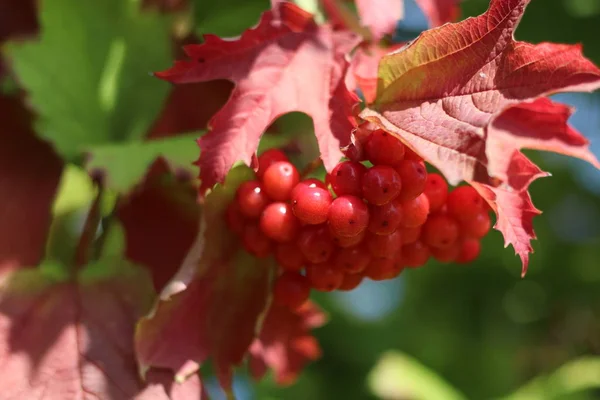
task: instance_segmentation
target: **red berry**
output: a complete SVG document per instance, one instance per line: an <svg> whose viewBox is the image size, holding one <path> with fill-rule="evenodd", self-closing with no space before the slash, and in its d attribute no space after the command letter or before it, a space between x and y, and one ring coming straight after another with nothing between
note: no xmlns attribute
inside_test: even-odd
<svg viewBox="0 0 600 400"><path fill-rule="evenodd" d="M308 178L299 182L294 188L290 196L293 202L294 197L298 194L297 193L299 192L306 188L319 188L327 190L327 185L323 182L315 178Z"/></svg>
<svg viewBox="0 0 600 400"><path fill-rule="evenodd" d="M319 291L326 292L330 292L338 288L343 283L344 274L342 271L337 269L328 263L323 263L319 264L312 264L307 266L306 271L306 275L310 283L311 287Z"/></svg>
<svg viewBox="0 0 600 400"><path fill-rule="evenodd" d="M226 219L227 225L230 230L237 235L241 235L243 232L245 224L245 220L243 216L239 207L239 202L233 201L228 205L226 212Z"/></svg>
<svg viewBox="0 0 600 400"><path fill-rule="evenodd" d="M404 245L402 248L402 260L405 266L412 268L420 267L426 264L430 256L430 251L428 247L420 241L416 241L416 242Z"/></svg>
<svg viewBox="0 0 600 400"><path fill-rule="evenodd" d="M337 237L352 237L358 235L367 228L369 221L369 211L367 206L362 199L354 196L345 195L336 198L331 204L328 215L328 222L332 232Z"/></svg>
<svg viewBox="0 0 600 400"><path fill-rule="evenodd" d="M320 224L327 221L330 206L332 202L332 196L328 190L318 187L313 187L305 186L294 190L292 194L292 208L295 216L304 223L309 224Z"/></svg>
<svg viewBox="0 0 600 400"><path fill-rule="evenodd" d="M461 234L466 237L470 237L478 239L483 238L489 231L491 227L491 220L489 214L484 211L478 213L471 219L464 221L460 221Z"/></svg>
<svg viewBox="0 0 600 400"><path fill-rule="evenodd" d="M365 144L365 153L368 160L375 165L387 165L392 166L396 165L403 160L405 152L405 147L401 141L397 138L383 130L379 129L372 132L368 140Z"/></svg>
<svg viewBox="0 0 600 400"><path fill-rule="evenodd" d="M445 248L453 245L457 241L459 233L459 225L453 218L445 214L433 214L423 226L422 237L424 243L431 247L440 248Z"/></svg>
<svg viewBox="0 0 600 400"><path fill-rule="evenodd" d="M296 272L286 271L275 280L273 290L273 299L275 303L292 309L296 309L303 305L308 300L310 293L310 282L306 277Z"/></svg>
<svg viewBox="0 0 600 400"><path fill-rule="evenodd" d="M436 173L428 174L426 184L424 189L424 193L428 198L430 206L430 213L438 210L445 204L448 194L448 186L444 178L440 175Z"/></svg>
<svg viewBox="0 0 600 400"><path fill-rule="evenodd" d="M289 204L281 202L275 202L268 205L262 213L259 224L263 232L271 239L277 242L288 242L294 239L298 234L300 226L299 222L293 214L291 207Z"/></svg>
<svg viewBox="0 0 600 400"><path fill-rule="evenodd" d="M371 257L367 249L363 246L353 246L355 247L344 248L339 251L334 260L334 264L338 269L342 270L346 273L351 273L353 274L362 272L367 266L371 258Z"/></svg>
<svg viewBox="0 0 600 400"><path fill-rule="evenodd" d="M289 161L287 156L280 150L276 149L270 149L263 152L258 158L258 169L256 174L259 179L263 179L262 178L265 172L268 167L276 162L283 161Z"/></svg>
<svg viewBox="0 0 600 400"><path fill-rule="evenodd" d="M270 203L270 199L268 197L261 184L255 180L242 183L237 190L236 197L239 207L241 213L248 218L258 218L266 206Z"/></svg>
<svg viewBox="0 0 600 400"><path fill-rule="evenodd" d="M334 251L334 243L325 224L321 225L309 225L302 228L297 241L298 246L304 257L307 261L316 264L324 262L328 260Z"/></svg>
<svg viewBox="0 0 600 400"><path fill-rule="evenodd" d="M402 205L395 200L380 206L370 206L370 218L368 228L368 230L372 233L380 235L387 235L397 230L400 225L403 215Z"/></svg>
<svg viewBox="0 0 600 400"><path fill-rule="evenodd" d="M427 179L427 173L424 162L411 160L403 160L396 169L401 179L402 184L402 188L398 198L401 201L405 201L413 199L423 193Z"/></svg>
<svg viewBox="0 0 600 400"><path fill-rule="evenodd" d="M456 188L451 192L448 195L446 202L448 208L448 212L459 221L465 221L473 219L480 213L486 211L485 206L485 201L472 186L461 186Z"/></svg>
<svg viewBox="0 0 600 400"><path fill-rule="evenodd" d="M364 275L375 281L385 280L394 278L400 274L403 268L402 264L393 259L387 258L380 257L376 258L373 258L365 270Z"/></svg>
<svg viewBox="0 0 600 400"><path fill-rule="evenodd" d="M263 182L263 186L266 193L271 199L278 201L284 201L289 199L292 191L299 182L300 176L294 165L286 161L279 161L272 164L266 169L262 178Z"/></svg>
<svg viewBox="0 0 600 400"><path fill-rule="evenodd" d="M404 159L406 160L419 161L419 162L423 161L423 158L418 155L408 147L405 146L405 152Z"/></svg>
<svg viewBox="0 0 600 400"><path fill-rule="evenodd" d="M296 243L279 243L276 247L274 252L275 258L278 264L282 269L292 271L300 271L304 264L304 259L302 253Z"/></svg>
<svg viewBox="0 0 600 400"><path fill-rule="evenodd" d="M431 253L434 258L440 262L445 263L451 262L455 260L459 256L460 250L460 243L455 243L449 247L443 248L436 248L434 247L430 248Z"/></svg>
<svg viewBox="0 0 600 400"><path fill-rule="evenodd" d="M338 290L343 291L349 291L353 290L360 285L360 284L364 278L362 274L358 273L354 274L345 273L343 279L342 283L338 288Z"/></svg>
<svg viewBox="0 0 600 400"><path fill-rule="evenodd" d="M403 219L401 223L402 227L417 227L423 225L427 220L430 210L429 201L425 194L421 194L416 198L402 203L403 215Z"/></svg>
<svg viewBox="0 0 600 400"><path fill-rule="evenodd" d="M481 244L479 240L475 239L468 238L463 241L460 248L460 252L456 260L457 263L468 263L473 261L479 256L481 249Z"/></svg>
<svg viewBox="0 0 600 400"><path fill-rule="evenodd" d="M351 237L339 237L334 235L333 238L335 245L341 248L347 248L355 246L361 243L364 240L367 230L363 231L359 234L355 236ZM330 230L331 232L331 227Z"/></svg>
<svg viewBox="0 0 600 400"><path fill-rule="evenodd" d="M264 234L257 224L249 224L245 226L242 237L242 244L248 253L253 255L258 258L264 258L269 256L272 248L272 244L268 237Z"/></svg>
<svg viewBox="0 0 600 400"><path fill-rule="evenodd" d="M402 241L404 245L405 244L413 243L419 239L421 233L422 227L420 226L416 226L418 227L405 227L401 228Z"/></svg>
<svg viewBox="0 0 600 400"><path fill-rule="evenodd" d="M362 196L370 203L376 205L382 205L397 197L401 190L402 186L400 176L392 167L382 165L378 165L371 168L364 174L362 182Z"/></svg>
<svg viewBox="0 0 600 400"><path fill-rule="evenodd" d="M401 231L396 231L388 235L377 235L369 234L365 239L365 243L372 256L377 257L392 257L400 251L402 244Z"/></svg>
<svg viewBox="0 0 600 400"><path fill-rule="evenodd" d="M365 166L357 162L345 161L337 165L328 176L329 183L330 183L333 190L338 196L349 195L360 197L362 197L362 179L367 170Z"/></svg>

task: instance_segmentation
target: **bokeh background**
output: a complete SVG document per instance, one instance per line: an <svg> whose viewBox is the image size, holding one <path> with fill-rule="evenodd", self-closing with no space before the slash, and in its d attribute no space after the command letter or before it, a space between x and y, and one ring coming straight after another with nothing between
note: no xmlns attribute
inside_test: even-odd
<svg viewBox="0 0 600 400"><path fill-rule="evenodd" d="M520 279L521 265L512 248L504 249L502 237L496 230L483 240L482 256L470 266L442 265L432 261L424 268L407 271L393 281L365 282L354 292L319 295L314 298L329 314L330 323L314 331L323 348L323 357L309 366L294 385L278 388L269 376L259 383L252 382L242 368L236 376L234 389L238 399L333 400L341 399L432 400L464 399L547 400L568 399L579 400L600 399L600 171L582 162L560 156L528 152L530 157L553 176L535 182L531 188L534 204L545 213L534 221L537 237L527 277ZM583 44L585 55L600 65L600 0L532 0L516 34L517 39L536 43L546 41ZM238 34L268 6L268 0L195 0L194 33ZM167 136L170 131L195 131L198 127L180 118L191 115L206 119L226 97L217 93L190 102L183 91L182 101L153 127L148 137ZM559 94L556 99L577 107L570 122L589 138L596 156L600 157L600 94ZM426 19L412 0L406 0L406 18L398 24L395 40L402 41L414 38L427 27ZM279 121L274 127L285 133L303 131L302 137L310 138L311 120L301 116L290 116ZM22 15L13 14L17 8L3 7L9 0L0 0L0 38L4 38L11 22L33 13L27 9L32 1L23 1ZM488 0L465 0L461 5L464 17L480 14L488 7ZM88 180L70 180L71 197L86 196ZM156 3L177 10L181 0L147 0L147 4ZM15 81L6 78L1 81L0 89L7 93L15 90ZM209 381L210 394L216 399L224 398L214 379ZM269 135L264 147L279 141L278 135ZM188 145L186 157L193 159L198 151ZM145 71L169 66L151 65ZM315 1L302 0L297 2L311 4ZM310 151L314 143L304 143Z"/></svg>

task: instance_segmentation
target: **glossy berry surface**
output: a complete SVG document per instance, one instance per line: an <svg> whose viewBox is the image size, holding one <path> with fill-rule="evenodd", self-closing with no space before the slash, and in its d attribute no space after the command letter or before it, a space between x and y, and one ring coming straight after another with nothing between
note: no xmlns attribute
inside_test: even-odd
<svg viewBox="0 0 600 400"><path fill-rule="evenodd" d="M364 277L363 275L358 273L356 274L351 274L348 273L344 274L343 279L341 284L338 288L338 290L343 291L349 291L353 290L359 286L362 281L363 281Z"/></svg>
<svg viewBox="0 0 600 400"><path fill-rule="evenodd" d="M290 198L293 200L298 193L306 188L319 188L327 190L327 185L323 182L315 178L308 178L303 180L302 180L295 186L290 195Z"/></svg>
<svg viewBox="0 0 600 400"><path fill-rule="evenodd" d="M275 303L294 309L298 308L308 300L310 293L310 282L306 277L296 272L287 271L283 273L275 280L273 290L273 299Z"/></svg>
<svg viewBox="0 0 600 400"><path fill-rule="evenodd" d="M338 196L349 195L360 197L362 197L362 179L367 170L365 166L357 162L345 161L336 166L328 177L331 186L333 190Z"/></svg>
<svg viewBox="0 0 600 400"><path fill-rule="evenodd" d="M289 199L294 188L300 182L300 176L295 166L286 161L279 161L270 165L265 171L262 177L263 187L268 197L276 201L284 201Z"/></svg>
<svg viewBox="0 0 600 400"><path fill-rule="evenodd" d="M371 257L367 249L363 246L356 246L342 249L336 254L334 261L335 267L345 272L354 274L362 272L366 268L370 261Z"/></svg>
<svg viewBox="0 0 600 400"><path fill-rule="evenodd" d="M383 130L378 129L372 132L366 142L364 148L366 157L373 165L385 165L394 166L398 164L403 160L405 152L405 147L400 140Z"/></svg>
<svg viewBox="0 0 600 400"><path fill-rule="evenodd" d="M295 216L302 222L308 224L320 224L327 221L330 206L333 200L329 191L320 187L315 187L306 186L295 189L292 195L292 209Z"/></svg>
<svg viewBox="0 0 600 400"><path fill-rule="evenodd" d="M265 235L257 224L249 224L245 226L242 236L242 244L247 252L258 258L265 258L269 256L272 249L272 244L270 239Z"/></svg>
<svg viewBox="0 0 600 400"><path fill-rule="evenodd" d="M428 174L423 194L424 193L428 198L431 212L437 211L445 204L448 194L448 186L446 182L442 176L436 173Z"/></svg>
<svg viewBox="0 0 600 400"><path fill-rule="evenodd" d="M390 201L398 196L402 187L400 176L395 169L389 166L381 165L376 165L368 170L363 176L362 185L362 197L370 203L376 205L382 205Z"/></svg>
<svg viewBox="0 0 600 400"><path fill-rule="evenodd" d="M276 242L288 242L296 238L299 231L300 225L298 221L293 214L291 206L289 204L282 202L275 202L268 205L264 210L260 218L260 228L265 235Z"/></svg>
<svg viewBox="0 0 600 400"><path fill-rule="evenodd" d="M450 214L459 221L467 221L472 219L480 213L486 211L485 202L476 190L471 186L461 186L456 188L448 194L446 202L448 209L448 213Z"/></svg>
<svg viewBox="0 0 600 400"><path fill-rule="evenodd" d="M413 199L423 193L427 179L427 173L424 162L409 160L404 160L395 168L401 178L402 188L397 198L401 201L405 201Z"/></svg>
<svg viewBox="0 0 600 400"><path fill-rule="evenodd" d="M483 211L477 214L469 220L464 220L460 222L461 232L464 236L468 237L477 238L477 239L482 238L488 233L491 227L491 221L490 217L488 213Z"/></svg>
<svg viewBox="0 0 600 400"><path fill-rule="evenodd" d="M366 229L357 235L351 237L337 236L333 235L333 240L336 246L340 248L347 248L355 246L363 242L367 232Z"/></svg>
<svg viewBox="0 0 600 400"><path fill-rule="evenodd" d="M419 239L421 234L422 227L421 226L418 226L414 227L404 227L399 230L401 230L402 240L403 244L406 244L413 243Z"/></svg>
<svg viewBox="0 0 600 400"><path fill-rule="evenodd" d="M306 276L310 282L310 286L316 290L324 292L330 292L338 288L343 283L344 274L342 271L337 269L328 263L322 263L320 264L311 264L306 267Z"/></svg>
<svg viewBox="0 0 600 400"><path fill-rule="evenodd" d="M404 227L410 227L414 228L422 225L426 222L430 212L429 199L423 194L416 198L402 203L403 214L403 218L400 224Z"/></svg>
<svg viewBox="0 0 600 400"><path fill-rule="evenodd" d="M454 261L459 256L461 243L456 243L448 247L442 248L436 248L434 247L430 248L431 254L437 261L444 263L448 263Z"/></svg>
<svg viewBox="0 0 600 400"><path fill-rule="evenodd" d="M397 230L403 218L403 212L402 205L397 201L392 201L380 206L370 206L370 218L368 228L369 232L380 235L387 235Z"/></svg>
<svg viewBox="0 0 600 400"><path fill-rule="evenodd" d="M465 239L462 243L460 249L459 255L456 259L456 262L461 263L469 263L475 260L479 255L481 251L481 244L479 240L475 239Z"/></svg>
<svg viewBox="0 0 600 400"><path fill-rule="evenodd" d="M430 257L430 250L423 242L419 241L415 241L414 243L407 244L402 247L402 260L404 264L408 267L413 268L421 267L426 264Z"/></svg>
<svg viewBox="0 0 600 400"><path fill-rule="evenodd" d="M258 218L264 209L271 201L264 190L264 189L260 182L252 180L242 183L239 187L236 196L241 214L248 218Z"/></svg>
<svg viewBox="0 0 600 400"><path fill-rule="evenodd" d="M283 161L289 161L287 156L281 150L275 149L270 149L263 152L258 158L258 169L256 174L259 179L263 179L262 178L267 168L276 162Z"/></svg>
<svg viewBox="0 0 600 400"><path fill-rule="evenodd" d="M337 198L331 204L328 216L328 223L333 234L338 237L352 237L357 235L366 230L369 223L369 209L362 199L354 196L345 195Z"/></svg>
<svg viewBox="0 0 600 400"><path fill-rule="evenodd" d="M277 244L275 248L274 255L277 264L285 270L294 271L300 271L304 265L304 257L297 244L293 242L289 243L281 243Z"/></svg>
<svg viewBox="0 0 600 400"><path fill-rule="evenodd" d="M298 237L297 242L298 246L304 257L308 262L317 264L322 263L328 260L334 251L334 244L328 229L325 225L310 225L302 228Z"/></svg>
<svg viewBox="0 0 600 400"><path fill-rule="evenodd" d="M373 280L378 281L384 280L391 279L399 275L402 270L402 266L393 259L389 258L380 257L378 258L373 258L364 272L364 275L368 277Z"/></svg>
<svg viewBox="0 0 600 400"><path fill-rule="evenodd" d="M423 226L422 237L424 243L431 247L440 248L445 248L453 245L457 241L459 233L459 225L453 218L445 214L433 214Z"/></svg>
<svg viewBox="0 0 600 400"><path fill-rule="evenodd" d="M373 257L393 257L400 251L402 244L401 231L395 231L394 233L387 235L379 235L369 234L365 239L366 246Z"/></svg>

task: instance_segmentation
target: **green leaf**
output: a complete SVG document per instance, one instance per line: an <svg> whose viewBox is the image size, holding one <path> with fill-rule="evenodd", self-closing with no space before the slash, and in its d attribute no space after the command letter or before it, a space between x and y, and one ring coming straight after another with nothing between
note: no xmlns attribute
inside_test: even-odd
<svg viewBox="0 0 600 400"><path fill-rule="evenodd" d="M191 164L198 158L199 150L195 140L204 133L195 133L142 142L138 141L128 143L103 145L93 147L91 151L91 157L87 165L88 170L93 171L99 170L105 173L107 187L120 192L127 192L142 179L151 163L159 157L163 157L174 170L181 169L187 171L193 175L197 175L197 169Z"/></svg>
<svg viewBox="0 0 600 400"><path fill-rule="evenodd" d="M197 32L201 34L209 33L225 37L236 36L240 34L245 30L257 24L260 18L261 13L269 9L270 5L269 0L221 0L217 1L195 0L195 13Z"/></svg>
<svg viewBox="0 0 600 400"><path fill-rule="evenodd" d="M168 90L168 85L152 77L149 72L163 69L170 64L170 47L168 25L165 18L153 13L140 13L139 1L110 0L94 1L66 0L55 0L40 2L41 35L38 41L11 44L7 49L18 78L29 94L31 103L39 115L37 131L39 135L51 141L62 156L75 161L91 146L142 138L160 109Z"/></svg>
<svg viewBox="0 0 600 400"><path fill-rule="evenodd" d="M463 400L467 398L433 371L422 365L419 361L400 352L388 352L382 356L378 363L370 373L368 380L371 390L378 398L391 399L409 398L415 400L427 400L431 399L442 400Z"/></svg>

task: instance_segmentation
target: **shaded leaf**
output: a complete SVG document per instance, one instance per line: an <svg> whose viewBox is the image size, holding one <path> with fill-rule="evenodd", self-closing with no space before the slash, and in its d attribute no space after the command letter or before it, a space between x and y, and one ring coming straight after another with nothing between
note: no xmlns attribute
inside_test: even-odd
<svg viewBox="0 0 600 400"><path fill-rule="evenodd" d="M3 0L0 4L0 43L10 38L22 37L32 35L36 33L38 28L36 1L32 0Z"/></svg>
<svg viewBox="0 0 600 400"><path fill-rule="evenodd" d="M166 20L152 13L140 13L138 1L109 0L100 2L68 0L40 3L41 31L40 40L10 46L8 53L18 79L29 94L29 100L39 115L40 128L38 133L53 143L58 152L67 158L74 159L94 145L142 138L159 110L167 91L167 86L148 77L148 71L165 65L170 56L168 27Z"/></svg>
<svg viewBox="0 0 600 400"><path fill-rule="evenodd" d="M436 27L444 24L444 23L456 21L460 15L460 0L415 0L428 19L430 27Z"/></svg>
<svg viewBox="0 0 600 400"><path fill-rule="evenodd" d="M266 306L272 270L272 261L255 259L239 249L239 240L228 231L224 222L225 206L232 200L236 187L251 176L247 167L238 167L231 172L224 186L218 186L206 197L199 234L177 274L162 292L153 312L140 322L136 334L136 348L139 361L143 369L153 366L173 369L182 379L199 364L211 359L220 382L227 391L231 388L232 367L241 362L254 337L260 316Z"/></svg>
<svg viewBox="0 0 600 400"><path fill-rule="evenodd" d="M29 125L30 115L26 112L18 98L0 96L0 178L0 271L9 268L37 265L43 257L44 247L50 227L52 205L60 179L63 164L48 144L36 138Z"/></svg>
<svg viewBox="0 0 600 400"><path fill-rule="evenodd" d="M179 61L169 70L155 74L159 77L177 84L224 79L232 80L236 85L228 102L210 121L210 131L198 141L202 152L199 161L202 184L201 193L223 179L237 160L249 165L256 152L260 138L268 126L281 114L296 111L304 112L312 116L322 158L327 169L331 170L341 157L340 146L347 145L352 124L350 116L345 112L357 102L354 97L346 88L343 80L347 63L342 55L348 46L345 36L335 35L329 26L316 24L310 15L291 3L280 2L270 11L264 13L258 26L244 32L241 37L233 40L225 40L213 35L206 35L204 43L199 45L190 45L185 48L190 60Z"/></svg>
<svg viewBox="0 0 600 400"><path fill-rule="evenodd" d="M382 58L379 69L379 83L374 104L362 112L361 116L394 134L441 171L452 185L462 180L480 183L509 192L526 190L529 183L544 173L517 150L522 147L564 152L594 162L588 155L587 144L566 125L565 107L546 100L531 101L548 94L563 91L590 91L600 87L600 70L582 55L580 46L543 43L535 45L513 40L513 34L529 0L493 0L487 12L478 17L425 32L403 50ZM525 243L524 236L516 240L510 230L528 232L528 228L509 225L510 217L501 215L510 208L498 206L498 219L508 223L499 225L508 243ZM514 119L526 114L544 125L557 124L549 134ZM527 269L528 245L516 249L524 261L523 270ZM577 136L578 141L573 147L567 148L562 145ZM547 117L558 110L560 117ZM502 113L509 106L517 107ZM494 125L497 118L500 127Z"/></svg>
<svg viewBox="0 0 600 400"><path fill-rule="evenodd" d="M301 309L294 311L287 308L272 304L264 319L260 333L250 347L249 367L252 375L257 380L263 377L269 367L274 370L275 380L279 385L288 385L294 383L299 374L308 362L318 359L321 355L321 350L317 339L311 334L311 330L322 326L326 321L326 317L320 309L312 303L306 303Z"/></svg>

